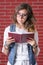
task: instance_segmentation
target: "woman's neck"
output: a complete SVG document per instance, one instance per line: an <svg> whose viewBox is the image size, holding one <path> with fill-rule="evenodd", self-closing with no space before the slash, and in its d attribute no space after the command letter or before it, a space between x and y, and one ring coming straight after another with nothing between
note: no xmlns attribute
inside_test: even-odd
<svg viewBox="0 0 43 65"><path fill-rule="evenodd" d="M26 28L23 26L25 25L16 24L16 26L22 29Z"/></svg>
<svg viewBox="0 0 43 65"><path fill-rule="evenodd" d="M23 30L29 31L23 26L25 25L16 24L17 27L21 29L25 29Z"/></svg>

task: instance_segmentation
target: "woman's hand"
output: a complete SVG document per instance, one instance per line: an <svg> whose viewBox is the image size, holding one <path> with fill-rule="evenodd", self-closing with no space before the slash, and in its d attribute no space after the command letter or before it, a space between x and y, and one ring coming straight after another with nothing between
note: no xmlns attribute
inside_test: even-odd
<svg viewBox="0 0 43 65"><path fill-rule="evenodd" d="M6 41L6 44L10 45L11 43L15 42L15 39L11 38L13 37L8 37Z"/></svg>
<svg viewBox="0 0 43 65"><path fill-rule="evenodd" d="M27 40L27 44L30 44L32 46L36 44L36 41L34 39L30 38Z"/></svg>
<svg viewBox="0 0 43 65"><path fill-rule="evenodd" d="M4 45L5 49L9 49L9 45L13 43L14 41L15 43L15 39L11 38L13 37L8 37L7 40L6 40Z"/></svg>
<svg viewBox="0 0 43 65"><path fill-rule="evenodd" d="M28 38L27 44L30 44L33 48L34 53L37 54L38 50L37 46L39 46L35 43L37 42L33 39L31 37L29 40Z"/></svg>

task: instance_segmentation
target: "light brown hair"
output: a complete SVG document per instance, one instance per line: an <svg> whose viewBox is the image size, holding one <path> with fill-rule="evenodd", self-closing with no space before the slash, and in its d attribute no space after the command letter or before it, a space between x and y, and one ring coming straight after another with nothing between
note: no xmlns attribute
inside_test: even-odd
<svg viewBox="0 0 43 65"><path fill-rule="evenodd" d="M27 30L28 28L28 31L35 31L34 23L36 20L33 14L32 8L29 4L25 3L21 3L20 5L15 8L15 12L13 18L15 23L17 23L17 21L16 16L19 11L23 9L26 9L28 13L27 16L28 14L28 16L24 24L24 26Z"/></svg>

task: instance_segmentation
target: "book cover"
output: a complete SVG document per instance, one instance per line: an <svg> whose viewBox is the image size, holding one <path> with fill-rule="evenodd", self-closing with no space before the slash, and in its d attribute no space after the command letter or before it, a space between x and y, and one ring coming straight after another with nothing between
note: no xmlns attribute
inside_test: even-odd
<svg viewBox="0 0 43 65"><path fill-rule="evenodd" d="M34 33L29 32L31 33L25 33L21 34L17 33L13 33L9 32L8 34L10 38L11 37L14 38L16 43L23 43L27 42L27 39L34 38Z"/></svg>

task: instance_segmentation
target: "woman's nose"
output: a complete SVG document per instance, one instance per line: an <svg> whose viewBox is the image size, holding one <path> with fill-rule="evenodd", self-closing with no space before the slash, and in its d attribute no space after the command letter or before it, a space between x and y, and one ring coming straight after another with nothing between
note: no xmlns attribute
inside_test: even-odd
<svg viewBox="0 0 43 65"><path fill-rule="evenodd" d="M23 17L23 15L20 15L21 20Z"/></svg>

